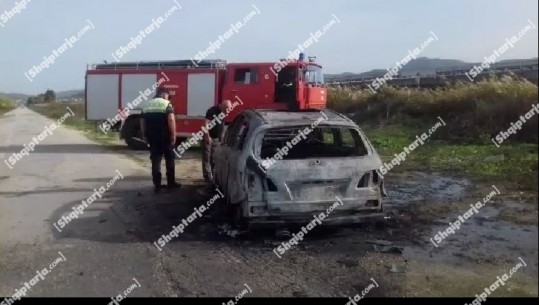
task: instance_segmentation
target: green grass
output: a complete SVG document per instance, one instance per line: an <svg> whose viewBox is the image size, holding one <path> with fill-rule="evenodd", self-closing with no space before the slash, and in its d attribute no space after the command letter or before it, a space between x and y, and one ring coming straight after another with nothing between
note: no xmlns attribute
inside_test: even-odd
<svg viewBox="0 0 539 305"><path fill-rule="evenodd" d="M39 113L52 119L58 119L67 113L69 113L68 107L72 110L75 115L68 117L64 124L82 132L90 139L100 143L101 144L109 146L115 142L118 138L118 133L110 131L106 134L101 131L93 122L85 120L85 110L84 103L69 104L57 103L49 103L47 104L38 104L30 106L29 108Z"/></svg>
<svg viewBox="0 0 539 305"><path fill-rule="evenodd" d="M503 144L498 148L491 142L468 144L458 144L437 140L429 140L424 145L417 148L408 155L406 161L393 169L397 171L418 170L460 173L488 183L502 183L506 185L510 185L512 189L522 191L532 191L537 193L538 189L537 177L538 171L538 145L522 143ZM417 129L393 125L378 129L366 129L365 132L386 163L415 140L415 136L425 132L429 128Z"/></svg>
<svg viewBox="0 0 539 305"><path fill-rule="evenodd" d="M4 99L0 99L0 115L1 115L15 108L16 107L14 103L10 101Z"/></svg>

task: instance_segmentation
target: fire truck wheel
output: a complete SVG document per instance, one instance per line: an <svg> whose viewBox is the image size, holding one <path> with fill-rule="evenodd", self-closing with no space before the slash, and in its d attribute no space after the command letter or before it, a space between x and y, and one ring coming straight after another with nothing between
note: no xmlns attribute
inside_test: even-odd
<svg viewBox="0 0 539 305"><path fill-rule="evenodd" d="M147 145L143 142L141 130L139 120L135 119L127 119L124 126L125 134L125 141L127 145L130 149L137 150L147 150Z"/></svg>

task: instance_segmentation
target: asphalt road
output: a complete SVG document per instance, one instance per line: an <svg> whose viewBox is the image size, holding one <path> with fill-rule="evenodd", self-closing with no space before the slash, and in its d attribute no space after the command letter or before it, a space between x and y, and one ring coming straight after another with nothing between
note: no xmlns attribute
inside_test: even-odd
<svg viewBox="0 0 539 305"><path fill-rule="evenodd" d="M368 225L338 229L322 229L311 232L305 240L278 259L272 250L281 243L270 232L260 232L253 236L235 236L226 230L226 221L215 205L188 226L185 232L159 249L154 244L162 235L168 233L208 199L200 197L195 190L201 185L198 152L194 151L177 161L177 175L183 185L181 189L153 195L146 152L126 153L104 148L88 139L80 132L61 126L42 139L32 152L16 162L10 162L10 158L55 122L24 108L19 108L0 117L0 296L11 295L26 286L27 296L116 296L121 293L130 296L222 296L233 297L243 293L245 297L260 296L355 296L376 281L376 287L369 289L368 296L475 295L521 257L529 264L504 288L503 295L537 295L537 226L511 228L513 236L504 241L498 240L494 251L490 242L483 245L484 236L474 236L474 230L462 230L461 242L452 242L457 246L434 249L427 238L441 225L424 228L404 209L393 215L400 220L378 226ZM410 174L389 182L396 206L405 201L419 200L423 204L467 204L465 199L470 182L422 174ZM373 251L373 241L379 241L378 249L388 243L404 248L403 253ZM87 205L76 219L68 221L81 206L84 199ZM493 229L487 233L496 235L508 228L511 224ZM36 278L36 271L45 269L49 272ZM110 182L115 176L119 179L110 186ZM477 247L470 251L470 243ZM492 229L482 224L483 230ZM93 195L96 200L87 199Z"/></svg>

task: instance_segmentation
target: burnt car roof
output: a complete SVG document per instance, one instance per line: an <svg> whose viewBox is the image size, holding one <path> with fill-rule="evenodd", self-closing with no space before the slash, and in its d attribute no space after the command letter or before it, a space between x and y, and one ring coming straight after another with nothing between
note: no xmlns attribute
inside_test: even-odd
<svg viewBox="0 0 539 305"><path fill-rule="evenodd" d="M251 109L246 111L248 113L253 117L257 117L261 120L263 124L274 125L285 125L310 123L322 117L328 118L323 122L326 124L333 124L357 126L354 122L345 116L337 112L327 109L319 110L321 109L311 109L295 111L288 110L260 109Z"/></svg>

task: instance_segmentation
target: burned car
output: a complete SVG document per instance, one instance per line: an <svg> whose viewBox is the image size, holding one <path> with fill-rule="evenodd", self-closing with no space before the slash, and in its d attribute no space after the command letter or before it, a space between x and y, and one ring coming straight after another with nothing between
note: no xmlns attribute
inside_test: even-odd
<svg viewBox="0 0 539 305"><path fill-rule="evenodd" d="M293 223L300 224L312 220L314 215L325 213L324 224L348 224L361 222L367 219L383 219L384 211L381 198L386 196L383 177L378 170L382 163L376 151L358 126L342 114L329 110L282 111L274 110L245 110L236 117L228 127L222 142L215 150L214 159L214 176L217 186L226 196L226 207L236 225L246 228L255 225L276 227Z"/></svg>

